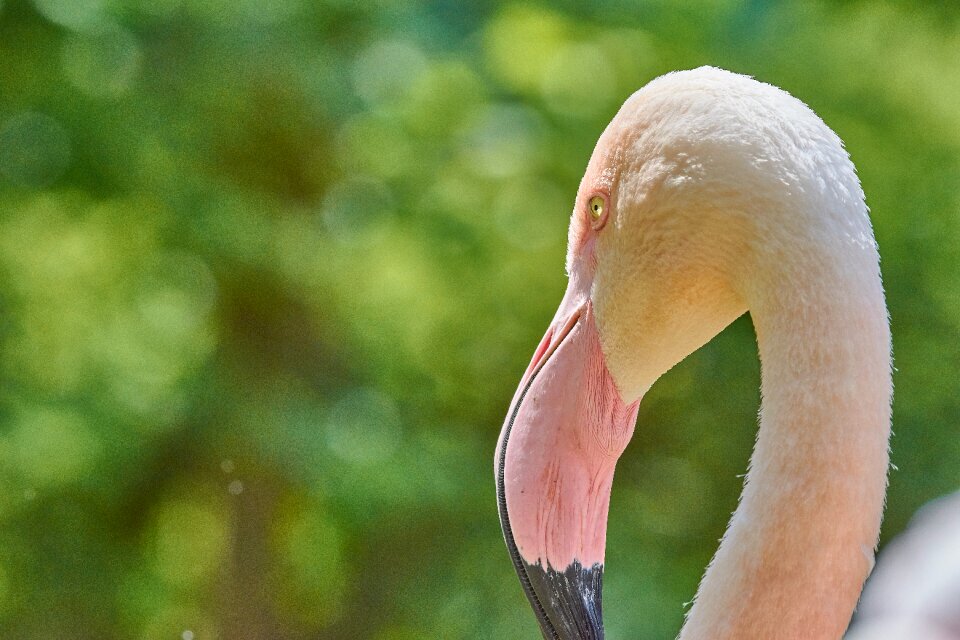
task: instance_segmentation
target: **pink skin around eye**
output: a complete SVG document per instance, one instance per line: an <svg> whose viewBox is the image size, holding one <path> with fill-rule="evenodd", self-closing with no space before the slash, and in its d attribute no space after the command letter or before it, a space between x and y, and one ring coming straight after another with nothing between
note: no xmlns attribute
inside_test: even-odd
<svg viewBox="0 0 960 640"><path fill-rule="evenodd" d="M572 217L568 233L568 270L572 273L577 270L573 263L581 264L587 273L582 274L585 282L589 282L592 278L593 245L597 237L610 218L613 204L610 194L611 186L602 181L595 181L588 187L582 185L577 200L576 208ZM591 200L595 197L601 197L603 201L603 212L599 220L594 220L591 210Z"/></svg>

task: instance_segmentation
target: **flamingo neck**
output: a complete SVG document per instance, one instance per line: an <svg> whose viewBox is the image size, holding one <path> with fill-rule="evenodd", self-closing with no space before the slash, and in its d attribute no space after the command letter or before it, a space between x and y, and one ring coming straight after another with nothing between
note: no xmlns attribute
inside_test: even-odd
<svg viewBox="0 0 960 640"><path fill-rule="evenodd" d="M757 334L762 367L762 402L759 431L741 499L719 548L706 573L679 639L684 640L774 638L804 638L810 640L838 640L846 629L867 575L872 568L885 494L890 416L890 335L874 247L856 246L859 259L835 269L827 261L812 258L804 267L802 281L787 274L771 274L776 286L757 287L767 292L752 296L751 311Z"/></svg>

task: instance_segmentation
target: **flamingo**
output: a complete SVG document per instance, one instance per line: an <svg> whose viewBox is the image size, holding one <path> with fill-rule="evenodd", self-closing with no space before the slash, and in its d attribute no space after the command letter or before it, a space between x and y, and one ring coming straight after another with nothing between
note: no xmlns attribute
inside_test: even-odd
<svg viewBox="0 0 960 640"><path fill-rule="evenodd" d="M908 530L885 547L878 566L867 583L858 611L857 621L846 640L960 640L960 491L926 505L915 515Z"/></svg>
<svg viewBox="0 0 960 640"><path fill-rule="evenodd" d="M762 371L759 429L740 500L717 550L702 579L679 635L680 640L775 639L837 640L845 632L874 558L886 490L891 393L891 340L875 240L859 180L839 137L805 104L776 87L720 69L705 67L658 77L628 99L599 138L579 188L569 228L566 292L514 395L497 446L494 466L501 526L512 561L545 639L558 640L603 639L601 596L607 513L615 464L633 434L640 398L665 372L748 310L755 325Z"/></svg>

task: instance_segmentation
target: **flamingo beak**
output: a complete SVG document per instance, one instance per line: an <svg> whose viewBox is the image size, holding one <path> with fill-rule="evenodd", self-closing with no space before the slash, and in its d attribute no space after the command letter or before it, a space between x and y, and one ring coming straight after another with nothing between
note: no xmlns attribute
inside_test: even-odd
<svg viewBox="0 0 960 640"><path fill-rule="evenodd" d="M601 596L607 514L614 466L632 434L639 400L625 405L606 366L591 301L572 281L567 294L520 383L501 433L495 460L499 514L506 543L527 598L536 613L544 638L551 640L603 639Z"/></svg>

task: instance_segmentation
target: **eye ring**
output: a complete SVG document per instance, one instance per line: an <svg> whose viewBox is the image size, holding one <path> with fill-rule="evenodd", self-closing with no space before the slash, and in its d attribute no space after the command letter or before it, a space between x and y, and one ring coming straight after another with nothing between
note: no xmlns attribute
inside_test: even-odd
<svg viewBox="0 0 960 640"><path fill-rule="evenodd" d="M591 222L592 228L596 230L601 228L606 222L608 212L608 208L606 198L602 195L598 194L591 197L587 204L587 207Z"/></svg>

